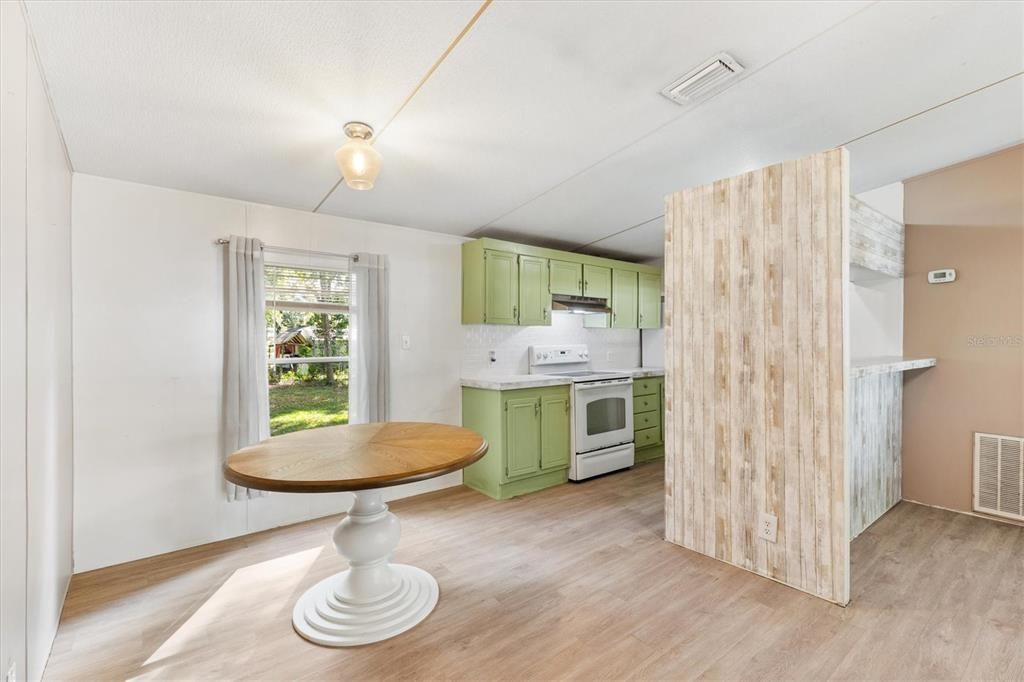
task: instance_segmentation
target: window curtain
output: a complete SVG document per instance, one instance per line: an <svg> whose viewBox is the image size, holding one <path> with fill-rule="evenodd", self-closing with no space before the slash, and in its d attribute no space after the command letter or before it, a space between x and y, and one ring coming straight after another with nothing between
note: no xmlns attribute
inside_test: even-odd
<svg viewBox="0 0 1024 682"><path fill-rule="evenodd" d="M351 268L354 280L354 295L352 303L350 341L350 423L382 422L389 420L389 349L388 310L388 267L387 256L361 253L352 260Z"/></svg>
<svg viewBox="0 0 1024 682"><path fill-rule="evenodd" d="M228 245L225 374L225 457L240 448L256 443L269 437L269 408L268 401L264 271L262 244L259 239L231 236ZM238 500L264 495L264 492L237 486L225 481L228 500Z"/></svg>

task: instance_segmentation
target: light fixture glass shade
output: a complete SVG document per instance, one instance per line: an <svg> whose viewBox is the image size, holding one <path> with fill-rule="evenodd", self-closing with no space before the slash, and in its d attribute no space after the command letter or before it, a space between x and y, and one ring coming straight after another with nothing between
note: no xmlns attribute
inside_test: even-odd
<svg viewBox="0 0 1024 682"><path fill-rule="evenodd" d="M372 129L364 124L351 123L346 125L345 130L350 139L341 147L337 150L335 156L341 173L347 186L356 190L371 190L379 173L382 158L380 154L368 141L372 135Z"/></svg>

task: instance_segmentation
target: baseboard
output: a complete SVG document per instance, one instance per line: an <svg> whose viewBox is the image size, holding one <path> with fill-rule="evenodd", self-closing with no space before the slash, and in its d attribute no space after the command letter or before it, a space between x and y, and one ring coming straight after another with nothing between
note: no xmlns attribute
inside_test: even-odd
<svg viewBox="0 0 1024 682"><path fill-rule="evenodd" d="M1024 523L1010 519L989 515L979 513L972 511L950 508L939 505L931 504L906 498L903 498L901 501L950 512L971 516L978 518L1002 523L1018 527L1024 527Z"/></svg>
<svg viewBox="0 0 1024 682"><path fill-rule="evenodd" d="M50 641L43 659L40 663L38 680L44 679L46 670L60 624L63 619L63 611L66 604L67 597L70 587L73 573L69 573L64 585L63 591L61 597L61 608L55 625L53 631L49 636Z"/></svg>

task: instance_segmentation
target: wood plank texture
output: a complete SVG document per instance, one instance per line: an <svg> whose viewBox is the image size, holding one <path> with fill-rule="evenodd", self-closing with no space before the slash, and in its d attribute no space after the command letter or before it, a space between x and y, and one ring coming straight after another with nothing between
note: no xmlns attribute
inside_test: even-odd
<svg viewBox="0 0 1024 682"><path fill-rule="evenodd" d="M851 380L851 438L849 455L851 484L850 512L851 516L851 539L858 535L901 500L902 401L903 391L903 373L897 372L862 376Z"/></svg>
<svg viewBox="0 0 1024 682"><path fill-rule="evenodd" d="M671 194L666 201L666 539L840 604L849 602L849 519L846 464L846 304L849 196L847 151L838 149ZM756 537L757 520L763 511L778 518L778 540L773 544Z"/></svg>
<svg viewBox="0 0 1024 682"><path fill-rule="evenodd" d="M44 680L204 679L317 680L435 679L456 680L668 679L793 680L860 679L1024 679L1024 528L906 503L897 506L852 543L855 596L846 610L662 540L663 475L660 461L577 485L565 485L502 503L461 487L388 503L402 519L403 540L395 559L428 569L441 583L442 595L436 610L421 625L389 641L343 650L315 646L296 636L289 621L292 604L302 590L345 566L327 539L338 517L321 519L74 576Z"/></svg>
<svg viewBox="0 0 1024 682"><path fill-rule="evenodd" d="M905 234L904 225L856 198L851 196L849 201L850 211L850 259L852 264L894 277L903 277L905 268L904 261L904 250Z"/></svg>
<svg viewBox="0 0 1024 682"><path fill-rule="evenodd" d="M483 457L489 446L480 434L467 428L424 422L388 422L325 427L296 432L269 438L259 443L239 450L228 457L224 467L225 478L236 484L260 490L314 493L374 489L427 479L464 468Z"/></svg>

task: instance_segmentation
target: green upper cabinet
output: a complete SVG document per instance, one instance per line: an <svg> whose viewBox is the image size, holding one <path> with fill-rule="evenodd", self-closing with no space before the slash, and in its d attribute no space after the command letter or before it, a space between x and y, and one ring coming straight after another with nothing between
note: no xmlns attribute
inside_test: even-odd
<svg viewBox="0 0 1024 682"><path fill-rule="evenodd" d="M638 272L615 269L612 272L612 289L611 302L612 314L611 327L616 328L638 328Z"/></svg>
<svg viewBox="0 0 1024 682"><path fill-rule="evenodd" d="M613 323L611 314L584 315L583 324L588 327L651 328L660 326L661 271L658 267L486 238L462 243L462 324L552 325L551 295L583 296L607 299L616 315Z"/></svg>
<svg viewBox="0 0 1024 682"><path fill-rule="evenodd" d="M570 408L568 394L561 395L547 395L541 398L541 415L542 431L540 461L540 468L547 469L569 466L570 432Z"/></svg>
<svg viewBox="0 0 1024 682"><path fill-rule="evenodd" d="M571 262L555 260L549 260L550 276L550 294L556 294L578 296L582 295L583 283L582 264Z"/></svg>
<svg viewBox="0 0 1024 682"><path fill-rule="evenodd" d="M530 396L519 398L510 398L505 401L506 425L506 480L539 472L540 465L541 427L540 408L541 398Z"/></svg>
<svg viewBox="0 0 1024 682"><path fill-rule="evenodd" d="M551 294L549 289L548 268L548 260L531 256L519 255L518 275L519 283L519 310L518 325L551 325Z"/></svg>
<svg viewBox="0 0 1024 682"><path fill-rule="evenodd" d="M608 299L612 298L612 268L599 266L588 264L583 264L583 275L584 285L583 294L584 296Z"/></svg>
<svg viewBox="0 0 1024 682"><path fill-rule="evenodd" d="M519 296L517 255L509 252L488 250L484 252L485 286L485 308L484 323L518 325L518 300Z"/></svg>
<svg viewBox="0 0 1024 682"><path fill-rule="evenodd" d="M643 329L661 328L661 303L662 281L661 275L641 272L638 276L638 327Z"/></svg>

